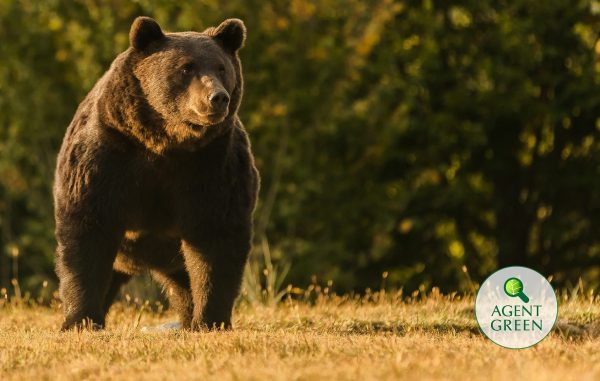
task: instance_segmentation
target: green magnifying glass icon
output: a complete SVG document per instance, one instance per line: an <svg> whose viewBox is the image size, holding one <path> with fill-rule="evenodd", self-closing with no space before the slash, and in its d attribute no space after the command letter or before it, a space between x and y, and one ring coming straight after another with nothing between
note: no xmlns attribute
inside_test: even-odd
<svg viewBox="0 0 600 381"><path fill-rule="evenodd" d="M504 291L508 296L513 297L518 297L525 303L529 302L528 296L524 294L523 289L523 283L520 279L512 277L506 280L504 284Z"/></svg>

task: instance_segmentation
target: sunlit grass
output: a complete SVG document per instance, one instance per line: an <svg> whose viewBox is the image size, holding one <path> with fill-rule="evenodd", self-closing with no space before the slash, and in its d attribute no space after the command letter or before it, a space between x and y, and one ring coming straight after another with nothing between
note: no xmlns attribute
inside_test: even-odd
<svg viewBox="0 0 600 381"><path fill-rule="evenodd" d="M372 380L420 379L565 380L598 379L600 375L600 323L600 300L591 293L560 293L560 325L548 338L534 348L518 351L503 349L488 341L480 334L473 316L473 297L455 294L443 297L436 289L426 295L416 293L406 297L400 292L378 292L359 297L341 297L325 293L323 289L314 287L273 306L240 302L236 309L233 331L204 333L174 332L146 334L139 331L141 327L174 320L173 314L157 303L125 301L114 306L110 311L107 329L102 332L58 333L62 317L56 300L43 307L33 300L9 300L5 294L0 307L0 378L4 380L43 379L121 379L278 380L349 379Z"/></svg>

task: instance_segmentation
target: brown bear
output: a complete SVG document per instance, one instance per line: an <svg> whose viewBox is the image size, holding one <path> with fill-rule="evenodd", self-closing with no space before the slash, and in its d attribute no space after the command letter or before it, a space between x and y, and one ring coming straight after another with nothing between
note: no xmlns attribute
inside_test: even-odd
<svg viewBox="0 0 600 381"><path fill-rule="evenodd" d="M230 19L203 32L164 33L154 19L139 16L131 26L129 48L117 57L79 106L65 136L57 161L54 189L57 249L56 265L65 317L62 330L87 326L104 328L106 314L120 288L131 276L147 269L162 285L184 328L195 330L230 327L233 304L238 295L244 268L251 245L253 211L256 203L259 181L247 135L237 115L243 92L242 70L238 52L245 40L246 30L242 20Z"/></svg>

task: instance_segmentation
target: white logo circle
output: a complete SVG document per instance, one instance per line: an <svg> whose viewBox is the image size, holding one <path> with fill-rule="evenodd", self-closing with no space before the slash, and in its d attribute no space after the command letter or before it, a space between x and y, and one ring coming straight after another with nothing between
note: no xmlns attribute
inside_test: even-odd
<svg viewBox="0 0 600 381"><path fill-rule="evenodd" d="M518 349L529 347L538 343L546 337L553 328L558 314L558 305L555 293L549 282L539 273L526 267L514 266L498 270L485 280L478 291L475 303L475 312L477 321L483 333L496 344L509 348Z"/></svg>

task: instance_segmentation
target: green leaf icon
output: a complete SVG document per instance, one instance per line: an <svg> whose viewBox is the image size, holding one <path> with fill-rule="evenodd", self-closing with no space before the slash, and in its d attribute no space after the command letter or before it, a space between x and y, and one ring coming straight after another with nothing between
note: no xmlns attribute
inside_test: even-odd
<svg viewBox="0 0 600 381"><path fill-rule="evenodd" d="M529 303L529 298L524 294L523 289L523 283L520 279L512 277L512 278L507 279L504 285L504 290L507 295L511 297L518 297L525 303Z"/></svg>

